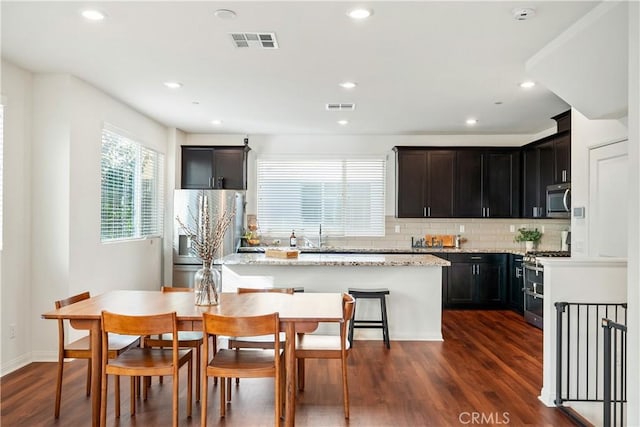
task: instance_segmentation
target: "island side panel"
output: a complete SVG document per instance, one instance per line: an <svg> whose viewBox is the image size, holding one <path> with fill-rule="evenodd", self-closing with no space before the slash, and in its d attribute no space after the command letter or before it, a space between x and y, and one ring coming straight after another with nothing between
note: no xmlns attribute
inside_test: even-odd
<svg viewBox="0 0 640 427"><path fill-rule="evenodd" d="M387 300L387 307L391 340L442 340L441 323L442 288L441 284L442 270L441 266L295 266L243 265L224 265L222 270L223 292L235 292L238 286L259 287L304 287L305 292L346 292L349 287L370 288L387 287L390 291ZM380 318L379 300L359 300L357 310L358 319ZM354 339L382 339L382 331L377 329L355 329ZM324 326L317 331L321 333L338 333L335 327Z"/></svg>

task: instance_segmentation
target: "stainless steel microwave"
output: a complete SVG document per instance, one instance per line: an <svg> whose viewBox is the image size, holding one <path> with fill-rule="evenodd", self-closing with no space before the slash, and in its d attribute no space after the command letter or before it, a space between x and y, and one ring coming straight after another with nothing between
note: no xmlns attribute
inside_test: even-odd
<svg viewBox="0 0 640 427"><path fill-rule="evenodd" d="M547 185L547 200L546 198L547 217L554 218L570 218L571 210L571 183L562 183L564 184Z"/></svg>

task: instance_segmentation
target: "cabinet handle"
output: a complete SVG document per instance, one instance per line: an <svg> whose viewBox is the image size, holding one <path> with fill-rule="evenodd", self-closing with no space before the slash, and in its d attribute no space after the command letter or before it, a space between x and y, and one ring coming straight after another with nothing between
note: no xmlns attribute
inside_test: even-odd
<svg viewBox="0 0 640 427"><path fill-rule="evenodd" d="M567 170L562 170L562 182L567 182Z"/></svg>
<svg viewBox="0 0 640 427"><path fill-rule="evenodd" d="M427 217L427 207L423 207L423 217Z"/></svg>
<svg viewBox="0 0 640 427"><path fill-rule="evenodd" d="M486 210L486 217L490 217L490 208L487 207Z"/></svg>
<svg viewBox="0 0 640 427"><path fill-rule="evenodd" d="M522 278L522 268L518 267L516 267L515 270L515 277L518 278Z"/></svg>
<svg viewBox="0 0 640 427"><path fill-rule="evenodd" d="M213 188L213 177L212 175L209 179L209 188Z"/></svg>
<svg viewBox="0 0 640 427"><path fill-rule="evenodd" d="M478 260L482 260L482 256L471 256L470 259Z"/></svg>
<svg viewBox="0 0 640 427"><path fill-rule="evenodd" d="M428 213L428 217L431 217L431 209L429 206L427 209Z"/></svg>
<svg viewBox="0 0 640 427"><path fill-rule="evenodd" d="M476 265L474 265L476 264L472 265L472 275L475 275L475 269Z"/></svg>

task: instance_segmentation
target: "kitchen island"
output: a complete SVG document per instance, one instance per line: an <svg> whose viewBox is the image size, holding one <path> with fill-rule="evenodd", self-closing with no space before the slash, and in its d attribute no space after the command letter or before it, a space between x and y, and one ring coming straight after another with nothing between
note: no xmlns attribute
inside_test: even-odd
<svg viewBox="0 0 640 427"><path fill-rule="evenodd" d="M427 254L406 255L392 254L347 254L325 253L302 253L296 258L283 259L266 257L264 253L239 253L229 255L215 262L222 264L222 286L224 292L233 292L239 287L303 287L305 292L346 292L349 287L364 288L388 288L390 292L387 301L390 335L391 340L442 340L441 325L442 295L442 268L450 265L449 261ZM358 319L379 318L380 310L378 302L374 300L359 300L357 310ZM354 339L381 339L381 330L356 329ZM336 325L323 325L318 332L325 333L336 327L333 333L337 332Z"/></svg>

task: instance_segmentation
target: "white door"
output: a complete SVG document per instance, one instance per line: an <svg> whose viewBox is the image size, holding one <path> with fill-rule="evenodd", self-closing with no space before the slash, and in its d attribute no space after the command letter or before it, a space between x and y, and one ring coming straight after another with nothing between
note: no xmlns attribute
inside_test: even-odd
<svg viewBox="0 0 640 427"><path fill-rule="evenodd" d="M591 149L589 154L590 166L589 204L591 213L589 223L589 252L590 256L615 257L627 257L627 231L628 167L628 144L627 140Z"/></svg>

